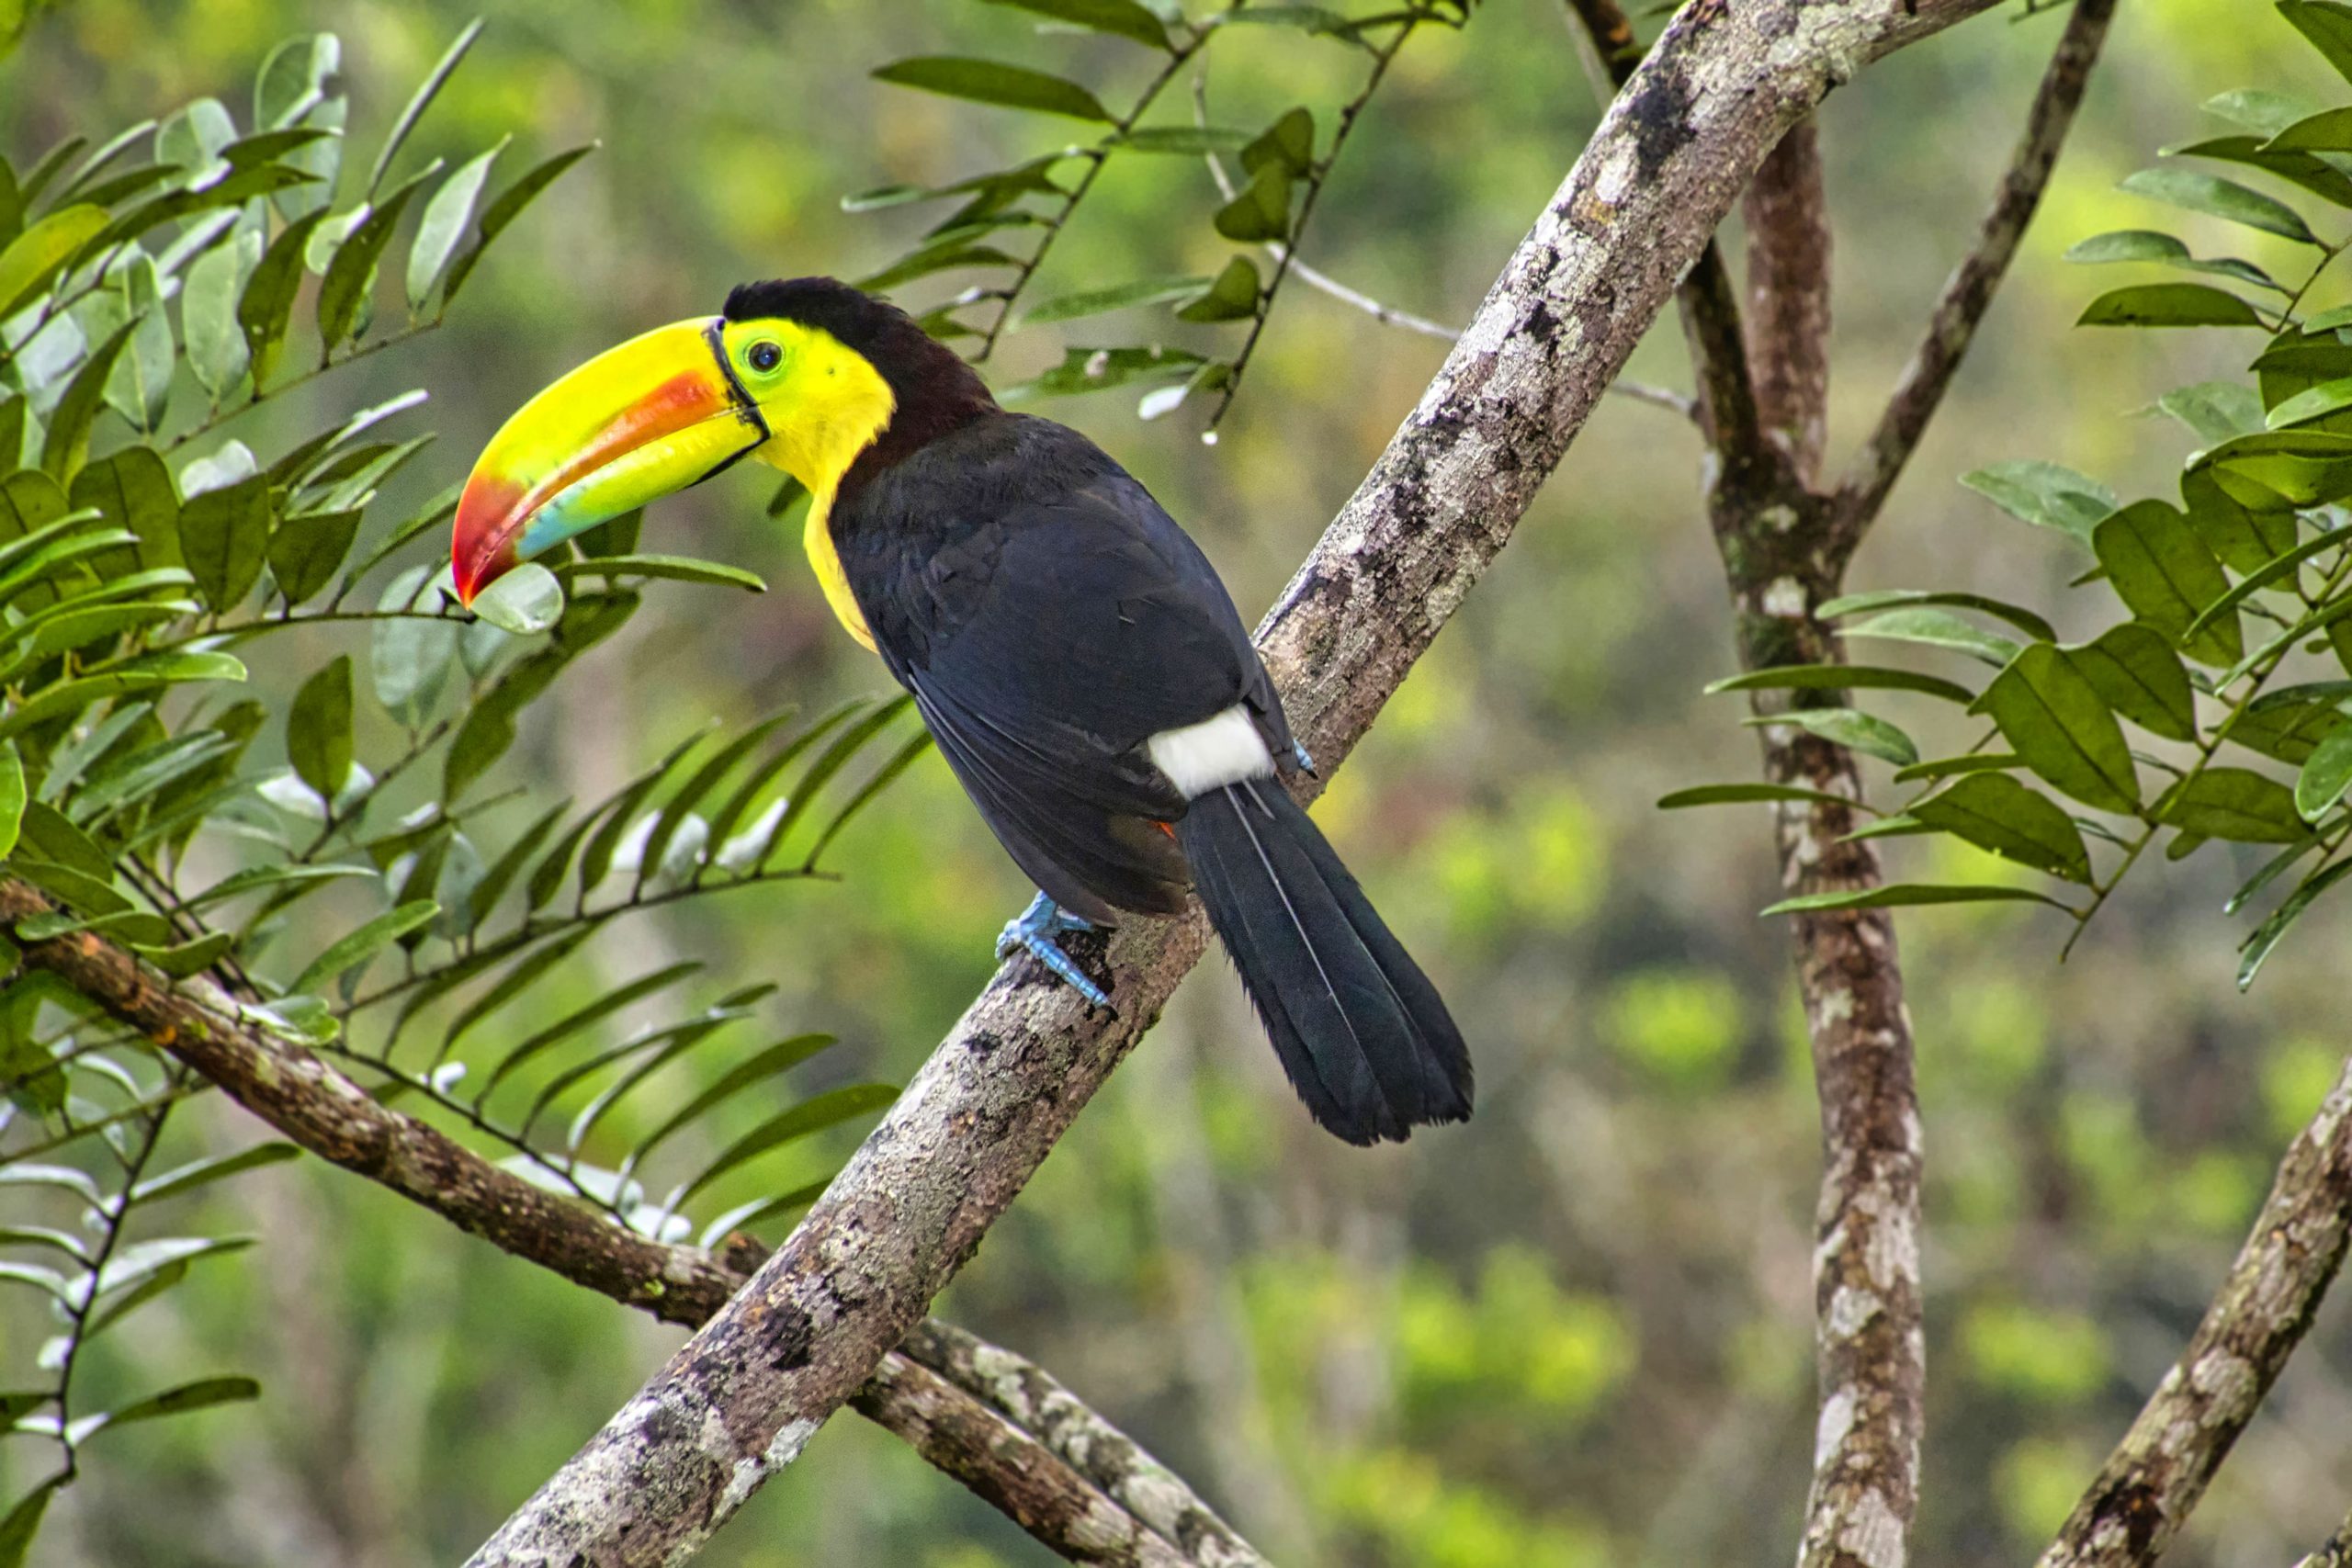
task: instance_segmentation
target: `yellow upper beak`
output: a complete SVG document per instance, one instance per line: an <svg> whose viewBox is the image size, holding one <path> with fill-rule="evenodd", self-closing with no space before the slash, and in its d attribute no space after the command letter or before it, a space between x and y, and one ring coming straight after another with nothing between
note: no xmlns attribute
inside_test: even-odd
<svg viewBox="0 0 2352 1568"><path fill-rule="evenodd" d="M453 566L458 595L465 604L508 570L586 529L710 477L763 443L770 434L763 416L727 365L721 340L722 318L698 318L650 331L588 361L533 398L503 426L481 457L463 491L453 525Z"/></svg>

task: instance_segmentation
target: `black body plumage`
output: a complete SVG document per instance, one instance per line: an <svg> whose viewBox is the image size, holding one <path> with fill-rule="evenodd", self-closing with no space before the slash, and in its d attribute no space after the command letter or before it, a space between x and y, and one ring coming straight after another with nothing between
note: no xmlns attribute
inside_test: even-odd
<svg viewBox="0 0 2352 1568"><path fill-rule="evenodd" d="M876 364L899 402L888 428L843 479L828 520L836 552L879 654L914 699L945 757L1011 857L1057 905L1102 925L1125 911L1170 912L1196 886L1293 1082L1317 1122L1354 1144L1404 1138L1413 1125L1467 1118L1473 1081L1466 1049L1435 989L1389 931L1310 819L1274 777L1245 779L1188 800L1148 754L1150 738L1241 706L1272 757L1291 768L1292 739L1281 703L1227 593L1201 550L1138 482L1085 436L1058 423L998 409L969 368L894 309L821 279L739 288L729 316L784 315L824 328Z"/></svg>

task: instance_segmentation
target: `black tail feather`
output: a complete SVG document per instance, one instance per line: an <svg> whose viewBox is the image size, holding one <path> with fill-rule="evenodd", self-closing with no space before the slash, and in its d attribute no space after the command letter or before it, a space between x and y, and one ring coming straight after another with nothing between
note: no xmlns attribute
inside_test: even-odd
<svg viewBox="0 0 2352 1568"><path fill-rule="evenodd" d="M1472 1071L1465 1045L1436 990L1396 940L1306 814L1272 781L1250 779L1192 800L1177 831L1204 903L1295 1087L1316 1121L1351 1144L1405 1139L1413 1125L1465 1120L1471 1111Z"/></svg>

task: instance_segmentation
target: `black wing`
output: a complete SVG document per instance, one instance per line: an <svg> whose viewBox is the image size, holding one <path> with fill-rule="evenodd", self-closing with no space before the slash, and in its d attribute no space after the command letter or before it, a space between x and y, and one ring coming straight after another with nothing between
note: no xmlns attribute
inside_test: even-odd
<svg viewBox="0 0 2352 1568"><path fill-rule="evenodd" d="M1021 479L1007 495L965 475L964 498L933 497L956 512L952 519L901 517L895 569L877 575L849 564L879 649L915 698L942 750L1012 856L1057 904L1102 922L1120 908L1163 912L1180 907L1187 881L1182 852L1161 824L1182 818L1186 805L1142 751L1147 738L1248 702L1278 756L1289 743L1279 705L1228 596L1201 552L1139 484L1075 434L1042 421L1021 420Z"/></svg>

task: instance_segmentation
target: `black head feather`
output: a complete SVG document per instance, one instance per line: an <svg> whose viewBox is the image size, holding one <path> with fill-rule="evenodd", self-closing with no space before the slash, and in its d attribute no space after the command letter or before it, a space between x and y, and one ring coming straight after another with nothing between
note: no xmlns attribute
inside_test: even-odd
<svg viewBox="0 0 2352 1568"><path fill-rule="evenodd" d="M823 331L871 363L891 388L898 407L889 426L860 460L851 478L899 460L932 439L995 407L993 398L976 371L956 353L931 337L907 311L831 277L810 276L745 283L731 289L723 310L729 321L783 320Z"/></svg>

